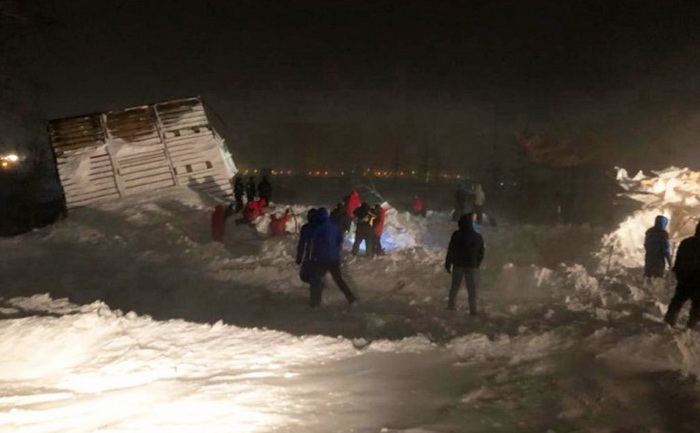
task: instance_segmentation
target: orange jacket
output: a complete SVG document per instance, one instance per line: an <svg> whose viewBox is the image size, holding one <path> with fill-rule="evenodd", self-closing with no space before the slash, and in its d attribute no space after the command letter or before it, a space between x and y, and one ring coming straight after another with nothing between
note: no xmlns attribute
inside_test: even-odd
<svg viewBox="0 0 700 433"><path fill-rule="evenodd" d="M376 215L374 222L373 228L376 236L380 236L383 232L385 222L386 218L386 210L380 207L378 210L375 207L374 211Z"/></svg>
<svg viewBox="0 0 700 433"><path fill-rule="evenodd" d="M257 217L265 214L265 199L261 199L248 202L243 210L243 216L248 223L252 223L255 219Z"/></svg>
<svg viewBox="0 0 700 433"><path fill-rule="evenodd" d="M275 214L271 215L270 230L274 236L281 236L285 234L285 228L290 216L288 210L283 216L279 217Z"/></svg>

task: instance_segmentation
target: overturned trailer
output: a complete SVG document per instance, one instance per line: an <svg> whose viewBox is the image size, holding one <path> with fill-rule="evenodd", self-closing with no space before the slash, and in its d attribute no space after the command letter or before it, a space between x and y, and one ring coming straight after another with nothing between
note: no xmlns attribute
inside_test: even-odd
<svg viewBox="0 0 700 433"><path fill-rule="evenodd" d="M59 176L68 208L78 207L95 201L116 199L144 192L184 185L196 190L222 198L232 195L231 179L236 173L235 164L222 138L211 126L201 99L196 97L168 101L113 111L53 120L48 123L50 142L55 154Z"/></svg>

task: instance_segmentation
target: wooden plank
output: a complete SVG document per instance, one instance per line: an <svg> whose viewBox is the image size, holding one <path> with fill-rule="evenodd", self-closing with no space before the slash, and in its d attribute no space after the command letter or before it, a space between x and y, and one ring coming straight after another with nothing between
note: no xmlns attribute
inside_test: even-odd
<svg viewBox="0 0 700 433"><path fill-rule="evenodd" d="M118 160L119 167L122 168L139 165L140 164L147 163L155 161L161 161L165 164L168 164L167 160L163 151L156 151L152 152L149 152L138 156L134 156L127 159L126 158Z"/></svg>
<svg viewBox="0 0 700 433"><path fill-rule="evenodd" d="M167 113L159 113L161 124L169 126L174 124L183 123L200 122L209 123L207 117L204 112L193 112L195 111L185 113L172 115Z"/></svg>
<svg viewBox="0 0 700 433"><path fill-rule="evenodd" d="M123 152L123 156L117 159L118 163L127 162L134 159L138 159L150 155L165 155L165 149L157 143L155 144L146 144L132 147L128 152ZM118 157L120 152L117 152Z"/></svg>
<svg viewBox="0 0 700 433"><path fill-rule="evenodd" d="M68 134L75 133L87 130L94 131L102 131L101 123L99 117L94 117L81 122L63 125L50 124L49 129L49 133L59 135L63 135Z"/></svg>
<svg viewBox="0 0 700 433"><path fill-rule="evenodd" d="M105 137L104 136L90 135L81 135L83 136L67 137L59 137L51 141L53 147L61 147L66 145L79 144L92 141L95 142L100 141L104 141Z"/></svg>
<svg viewBox="0 0 700 433"><path fill-rule="evenodd" d="M90 188L84 188L83 185L64 188L64 193L72 195L81 195L97 193L101 193L106 191L110 191L118 193L115 182L110 183L104 183L94 186Z"/></svg>
<svg viewBox="0 0 700 433"><path fill-rule="evenodd" d="M171 179L167 180L154 180L148 183L143 183L132 185L127 187L127 194L132 195L137 194L142 192L151 191L155 189L160 189L174 186Z"/></svg>
<svg viewBox="0 0 700 433"><path fill-rule="evenodd" d="M69 200L68 197L66 198L67 206L70 209L79 207L87 205L87 204L103 200L108 200L117 199L120 197L119 194L103 194L105 195L87 197L77 196Z"/></svg>
<svg viewBox="0 0 700 433"><path fill-rule="evenodd" d="M88 148L100 146L106 143L103 141L87 141L79 143L70 143L70 142L63 144L53 144L54 150L63 152Z"/></svg>
<svg viewBox="0 0 700 433"><path fill-rule="evenodd" d="M200 120L195 120L184 122L174 122L171 124L167 124L163 125L163 130L167 132L178 130L195 129L193 128L207 129L209 128L209 124L205 118Z"/></svg>
<svg viewBox="0 0 700 433"><path fill-rule="evenodd" d="M104 138L105 134L101 128L97 127L93 128L91 127L89 128L85 128L77 129L73 131L54 131L49 133L49 137L51 141L64 141L73 139L77 139L87 137L99 137L100 139Z"/></svg>
<svg viewBox="0 0 700 433"><path fill-rule="evenodd" d="M122 176L121 178L124 184L127 188L131 185L145 183L149 183L153 181L169 179L174 186L174 180L170 171L163 171L151 170L151 171L135 174L131 174L128 176Z"/></svg>
<svg viewBox="0 0 700 433"><path fill-rule="evenodd" d="M126 167L120 165L119 171L119 175L123 177L130 175L134 173L138 173L147 170L151 170L155 168L164 168L168 170L170 169L168 164L162 160L158 160L154 161L148 161L138 164L131 165Z"/></svg>
<svg viewBox="0 0 700 433"><path fill-rule="evenodd" d="M79 199L92 198L106 195L119 194L115 186L111 188L105 188L97 190L90 190L88 191L84 190L80 190L80 192L72 191L66 191L67 199Z"/></svg>

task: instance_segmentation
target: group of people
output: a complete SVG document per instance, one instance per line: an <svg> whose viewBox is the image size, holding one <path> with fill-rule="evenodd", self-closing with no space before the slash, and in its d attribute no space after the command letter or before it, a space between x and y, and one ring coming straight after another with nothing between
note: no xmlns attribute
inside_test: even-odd
<svg viewBox="0 0 700 433"><path fill-rule="evenodd" d="M239 176L235 176L233 183L233 187L235 203L235 213L242 212L244 205L243 197L246 196L246 203L251 203L257 200L263 200L263 207L271 203L272 193L273 190L272 185L266 176L263 176L260 182L256 184L254 176L250 176L247 182L244 183L243 179Z"/></svg>
<svg viewBox="0 0 700 433"><path fill-rule="evenodd" d="M381 235L386 217L386 210L379 204L372 208L366 203L360 202L358 191L353 191L329 214L326 208L310 209L307 214L307 222L302 226L297 247L296 262L300 267L299 273L301 280L310 285L310 307L319 307L322 301L323 279L326 273L330 273L334 281L351 305L359 301L342 276L340 262L344 234L349 231L354 217L356 224L355 241L351 251L354 256L358 254L361 243L365 242L368 256L382 252ZM477 295L479 279L479 268L484 258L485 250L483 238L476 228L477 214L472 212L460 216L458 223L459 229L452 234L445 259L445 270L452 275L447 310L455 310L457 295L463 280L467 289L470 315L477 315Z"/></svg>
<svg viewBox="0 0 700 433"><path fill-rule="evenodd" d="M266 209L271 202L273 188L271 183L265 175L257 185L254 177L250 176L246 184L241 177L236 176L233 180L234 201L227 206L217 205L212 213L211 224L212 240L223 243L225 235L225 223L227 219L235 214L241 213L241 218L236 220L236 224L251 224L259 217L266 214ZM270 233L275 236L284 235L286 225L290 218L290 210L288 209L281 215L271 214Z"/></svg>
<svg viewBox="0 0 700 433"><path fill-rule="evenodd" d="M386 210L379 203L372 207L367 203L360 200L359 193L354 190L340 202L336 206L330 213L331 220L340 226L344 233L349 233L354 220L356 224L355 238L352 249L352 255L358 255L363 242L367 256L381 255L385 253L381 243L381 239L385 225L386 215Z"/></svg>
<svg viewBox="0 0 700 433"><path fill-rule="evenodd" d="M677 282L674 295L668 307L663 320L671 326L675 326L680 310L687 301L691 300L691 307L687 324L687 328L694 328L700 320L700 223L697 224L694 235L682 240L676 254L675 263L672 264L671 246L667 229L669 218L659 214L655 219L655 225L646 231L644 244L645 252L644 279L649 280L656 278L663 278L666 270L666 265L674 271Z"/></svg>

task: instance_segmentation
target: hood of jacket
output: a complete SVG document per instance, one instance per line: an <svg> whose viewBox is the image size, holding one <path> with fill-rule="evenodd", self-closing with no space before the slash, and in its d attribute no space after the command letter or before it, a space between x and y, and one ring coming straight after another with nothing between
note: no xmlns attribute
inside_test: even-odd
<svg viewBox="0 0 700 433"><path fill-rule="evenodd" d="M473 219L473 213L470 212L461 216L458 221L458 226L460 230L465 231L470 231L474 230Z"/></svg>
<svg viewBox="0 0 700 433"><path fill-rule="evenodd" d="M320 225L328 221L329 219L329 215L328 210L324 207L317 209L313 216L313 224L316 225Z"/></svg>
<svg viewBox="0 0 700 433"><path fill-rule="evenodd" d="M667 227L669 222L668 218L662 215L658 215L655 219L654 227L660 229L665 230Z"/></svg>

